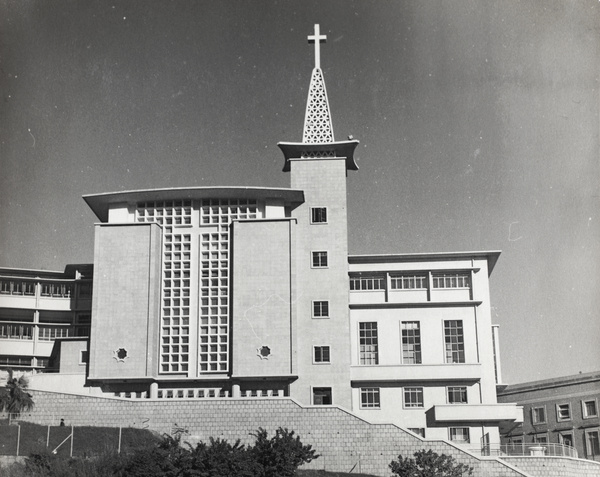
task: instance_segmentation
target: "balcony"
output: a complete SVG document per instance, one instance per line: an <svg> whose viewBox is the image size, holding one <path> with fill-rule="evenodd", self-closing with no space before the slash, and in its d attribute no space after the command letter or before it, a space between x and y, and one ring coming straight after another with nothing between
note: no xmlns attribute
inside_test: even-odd
<svg viewBox="0 0 600 477"><path fill-rule="evenodd" d="M514 404L456 404L454 405L450 404L448 405L437 405L432 408L433 411L432 416L435 422L443 423L462 422L497 422L504 421L523 422L523 408Z"/></svg>

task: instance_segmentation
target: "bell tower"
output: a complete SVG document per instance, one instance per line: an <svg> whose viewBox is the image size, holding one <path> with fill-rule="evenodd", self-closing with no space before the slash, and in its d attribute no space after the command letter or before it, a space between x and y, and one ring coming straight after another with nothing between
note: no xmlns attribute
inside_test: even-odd
<svg viewBox="0 0 600 477"><path fill-rule="evenodd" d="M290 387L290 395L305 403L326 405L333 404L351 409L350 368L350 339L348 297L348 256L346 179L347 171L359 169L354 160L354 150L358 144L357 140L335 142L323 72L320 65L320 46L326 40L317 23L314 28L314 34L308 36L309 43L314 43L315 66L312 72L307 101L302 143L282 142L278 144L285 157L284 172L290 172L291 188L304 190L305 203L293 210L292 215L297 220L296 233L296 282L295 305L293 320L294 340L292 355L293 368L298 378Z"/></svg>

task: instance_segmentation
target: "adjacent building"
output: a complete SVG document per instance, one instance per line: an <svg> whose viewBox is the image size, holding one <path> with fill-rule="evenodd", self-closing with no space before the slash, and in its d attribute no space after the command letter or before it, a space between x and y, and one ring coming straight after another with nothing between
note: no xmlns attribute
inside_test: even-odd
<svg viewBox="0 0 600 477"><path fill-rule="evenodd" d="M600 425L599 412L600 390L600 372L587 373L498 387L498 401L504 403L517 403L524 408L524 422L503 426L501 438L505 445L518 446L522 444L536 443L543 447L558 444L575 448L579 457L600 461Z"/></svg>
<svg viewBox="0 0 600 477"><path fill-rule="evenodd" d="M278 143L284 157L283 170L290 178L290 188L204 187L141 190L87 195L83 197L96 216L90 339L57 339L52 359L73 370L88 355L84 385L74 391L136 399L268 398L290 397L305 405L338 405L371 422L392 422L428 438L448 439L469 446L499 442L499 424L523 420L520 407L496 402L496 384L501 381L497 337L491 324L489 279L500 252L475 252L349 256L346 175L358 169L354 157L358 140L335 141L323 73L320 66L320 44L325 38L317 27L309 39L315 43L315 65L310 82L302 141ZM90 309L89 299L84 314L72 302L64 303L69 327L80 326ZM59 384L61 374L43 382L48 388Z"/></svg>

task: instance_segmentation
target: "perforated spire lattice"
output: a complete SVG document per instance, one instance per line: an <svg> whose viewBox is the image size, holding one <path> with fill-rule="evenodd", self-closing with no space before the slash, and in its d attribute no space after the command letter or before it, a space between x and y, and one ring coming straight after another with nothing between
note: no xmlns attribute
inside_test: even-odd
<svg viewBox="0 0 600 477"><path fill-rule="evenodd" d="M329 143L334 142L334 137L329 107L323 75L322 71L318 68L314 68L311 79L307 102L303 135L303 143L312 144Z"/></svg>

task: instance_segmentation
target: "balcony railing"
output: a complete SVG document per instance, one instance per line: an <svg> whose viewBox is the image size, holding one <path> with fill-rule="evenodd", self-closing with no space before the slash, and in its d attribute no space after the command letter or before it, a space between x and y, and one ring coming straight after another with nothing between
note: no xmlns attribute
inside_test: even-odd
<svg viewBox="0 0 600 477"><path fill-rule="evenodd" d="M33 340L33 325L23 324L0 324L0 339L23 340Z"/></svg>
<svg viewBox="0 0 600 477"><path fill-rule="evenodd" d="M473 449L469 449L475 452L487 456L522 456L535 457L554 456L578 458L578 453L576 449L567 445L556 443L513 443L515 444L492 445L488 445L481 448Z"/></svg>
<svg viewBox="0 0 600 477"><path fill-rule="evenodd" d="M64 338L72 336L72 329L68 326L54 326L40 325L38 331L38 339L42 341L50 341L54 340L58 338Z"/></svg>

